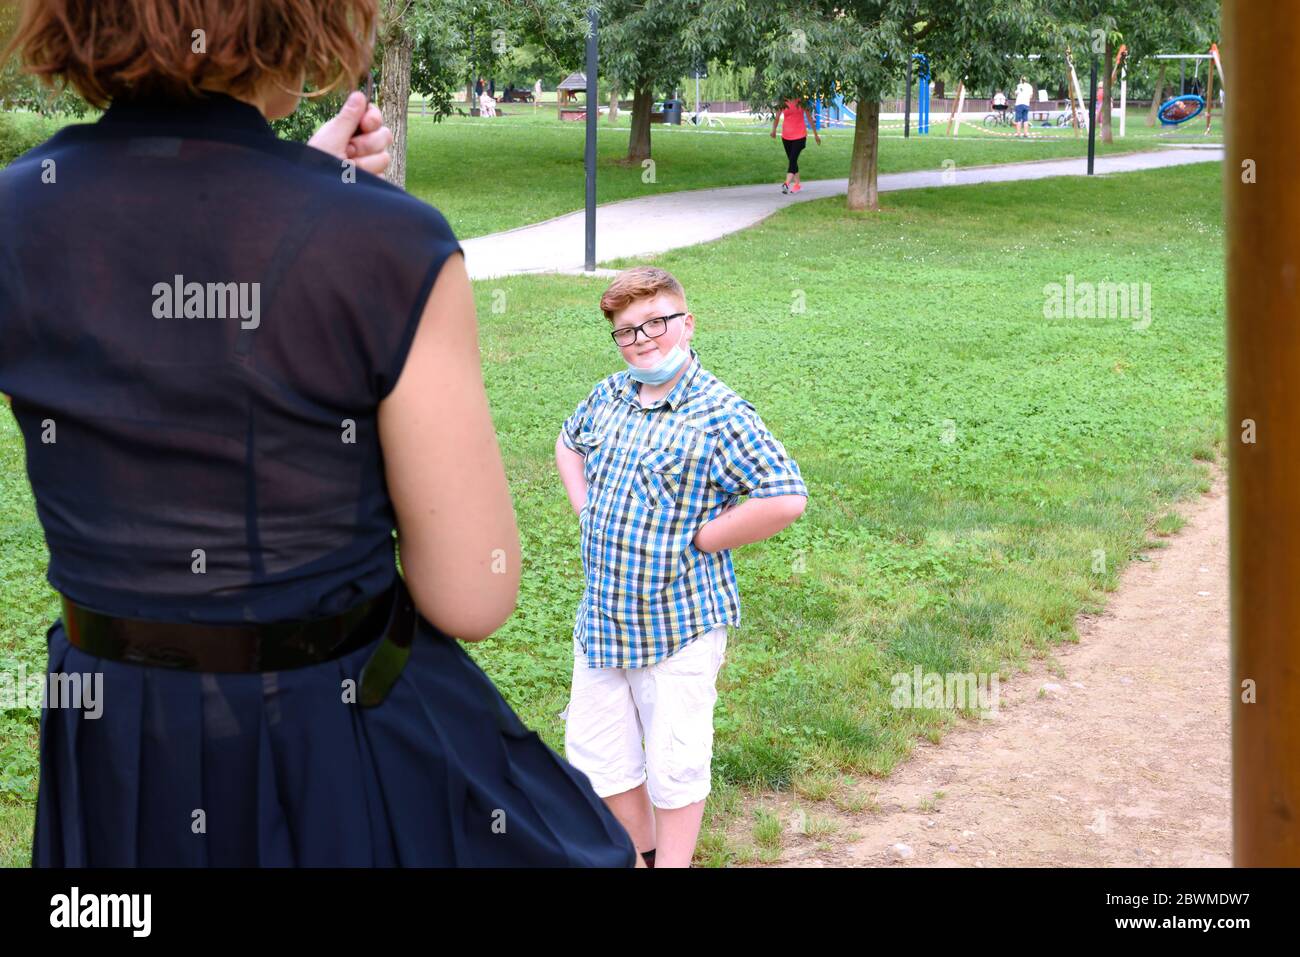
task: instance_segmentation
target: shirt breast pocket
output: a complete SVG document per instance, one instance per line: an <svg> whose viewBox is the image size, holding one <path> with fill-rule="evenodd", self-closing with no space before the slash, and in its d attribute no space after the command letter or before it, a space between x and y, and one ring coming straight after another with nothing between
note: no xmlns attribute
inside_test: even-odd
<svg viewBox="0 0 1300 957"><path fill-rule="evenodd" d="M680 493L686 456L682 450L671 448L646 449L642 454L634 475L633 489L638 498L647 509L671 507L676 504Z"/></svg>

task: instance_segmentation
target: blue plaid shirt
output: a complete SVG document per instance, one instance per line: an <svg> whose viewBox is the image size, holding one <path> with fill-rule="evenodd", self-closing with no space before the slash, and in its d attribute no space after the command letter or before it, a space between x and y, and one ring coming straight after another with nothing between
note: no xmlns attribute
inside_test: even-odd
<svg viewBox="0 0 1300 957"><path fill-rule="evenodd" d="M600 382L563 425L561 442L584 457L588 494L579 518L586 585L573 632L591 667L645 667L667 657L718 624L740 624L739 599L730 550L704 554L692 542L697 530L742 496L763 497L808 493L797 465L758 417L755 408L703 369L693 349L688 369L666 397L648 408L641 407L636 382L623 370Z"/></svg>

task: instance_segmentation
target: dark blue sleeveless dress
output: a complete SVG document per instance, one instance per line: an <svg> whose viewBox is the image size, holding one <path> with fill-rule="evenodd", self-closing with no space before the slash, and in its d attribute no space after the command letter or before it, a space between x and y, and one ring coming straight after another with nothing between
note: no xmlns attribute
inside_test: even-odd
<svg viewBox="0 0 1300 957"><path fill-rule="evenodd" d="M335 614L384 591L396 576L394 525L377 431L377 407L397 381L429 291L444 262L461 248L441 213L380 180L304 145L279 141L254 107L215 94L200 104L116 103L98 123L68 127L0 172L0 383L25 438L28 472L49 549L49 584L84 606L118 616L213 623L276 621ZM632 865L634 845L583 776L525 728L463 648L422 619L410 662L384 704L370 710L345 702L345 681L355 678L377 642L319 666L260 674L201 674L106 661L69 646L60 621L47 631L50 673L102 675L100 712L47 706L40 724L41 769L33 857L37 866Z"/></svg>

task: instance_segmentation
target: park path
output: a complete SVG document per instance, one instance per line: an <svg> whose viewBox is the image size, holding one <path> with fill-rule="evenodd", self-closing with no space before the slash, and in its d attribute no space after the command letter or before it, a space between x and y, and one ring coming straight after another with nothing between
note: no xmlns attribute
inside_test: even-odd
<svg viewBox="0 0 1300 957"><path fill-rule="evenodd" d="M1189 522L1181 531L1129 567L1100 615L1079 618L1079 643L1053 648L1051 663L1034 662L1028 671L1001 683L999 707L990 719L964 721L935 744L922 741L888 777L856 784L869 810L851 812L771 793L748 801L734 822L735 837L746 844L757 804L777 812L785 824L780 866L1158 866L1231 866L1227 492L1221 473L1209 493L1180 509Z"/></svg>
<svg viewBox="0 0 1300 957"><path fill-rule="evenodd" d="M644 256L707 242L751 226L790 203L826 198L847 193L848 179L808 180L799 194L782 195L778 183L663 193L601 205L597 210L597 263L623 258ZM532 225L461 241L471 280L538 272L582 273L584 261L585 214L580 210ZM878 189L882 191L1086 175L1086 159L1072 158L884 174L878 177ZM1223 149L1173 148L1160 151L1096 157L1095 172L1110 174L1221 160ZM613 270L597 269L597 275L613 275Z"/></svg>

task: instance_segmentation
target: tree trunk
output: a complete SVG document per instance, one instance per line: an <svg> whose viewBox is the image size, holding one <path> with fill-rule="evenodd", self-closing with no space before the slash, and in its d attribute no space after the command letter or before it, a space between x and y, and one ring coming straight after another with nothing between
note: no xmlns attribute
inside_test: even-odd
<svg viewBox="0 0 1300 957"><path fill-rule="evenodd" d="M412 38L401 23L389 21L384 29L384 45L379 88L379 102L385 125L393 132L394 140L390 150L392 161L384 176L389 182L404 189L407 145L407 105L410 93L411 67L413 44ZM385 12L390 15L396 3L390 2Z"/></svg>
<svg viewBox="0 0 1300 957"><path fill-rule="evenodd" d="M1101 112L1100 133L1102 142L1108 144L1113 143L1111 108L1112 90L1111 73L1113 52L1113 41L1107 34L1105 41L1104 53L1105 59L1102 70L1102 93L1100 98Z"/></svg>
<svg viewBox="0 0 1300 957"><path fill-rule="evenodd" d="M634 95L628 153L625 162L630 165L639 164L651 156L650 114L653 102L652 89L648 86L638 86Z"/></svg>
<svg viewBox="0 0 1300 957"><path fill-rule="evenodd" d="M847 209L879 211L877 182L879 121L880 105L879 98L873 95L868 97L859 97L859 106L855 123L855 132L850 163L850 173L847 194Z"/></svg>
<svg viewBox="0 0 1300 957"><path fill-rule="evenodd" d="M611 84L610 93L610 101L608 113L608 123L611 125L617 125L618 115L618 102L619 90L616 84Z"/></svg>
<svg viewBox="0 0 1300 957"><path fill-rule="evenodd" d="M1166 61L1162 61L1159 66L1158 77L1153 94L1152 104L1145 123L1149 127L1153 127L1157 121L1159 108L1162 100L1165 84Z"/></svg>

